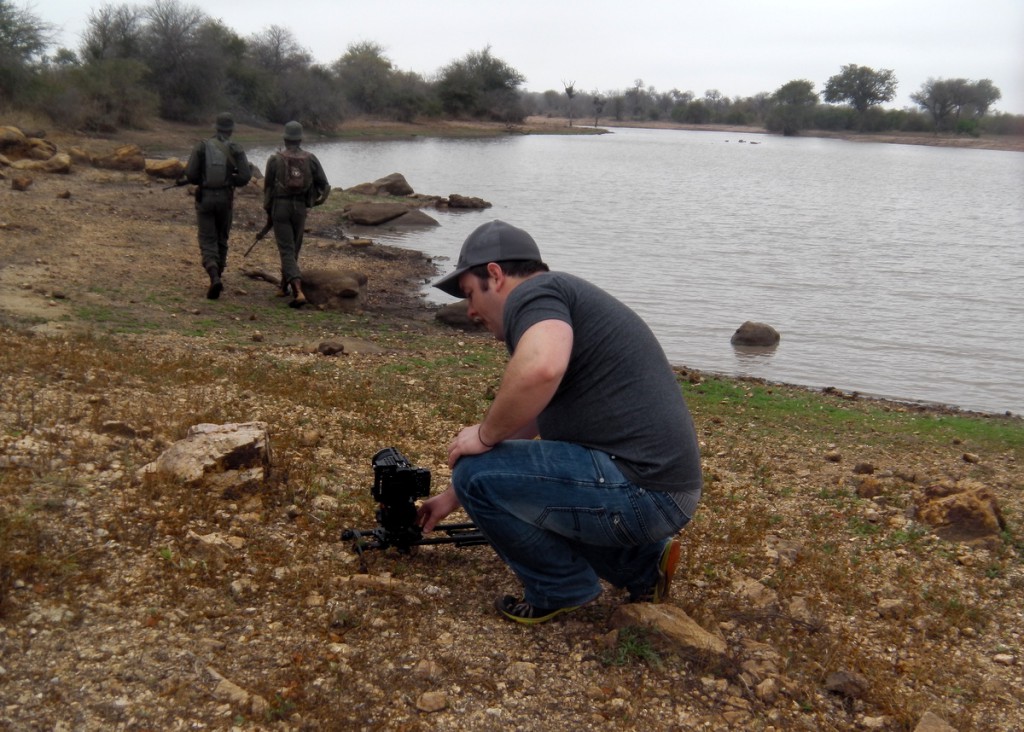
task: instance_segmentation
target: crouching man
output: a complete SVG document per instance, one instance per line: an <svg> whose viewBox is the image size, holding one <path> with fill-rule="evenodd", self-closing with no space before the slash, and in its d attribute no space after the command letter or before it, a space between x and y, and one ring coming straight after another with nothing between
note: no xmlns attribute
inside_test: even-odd
<svg viewBox="0 0 1024 732"><path fill-rule="evenodd" d="M419 525L427 532L460 505L523 584L523 596L499 595L494 605L506 619L525 624L541 623L586 604L601 594L600 579L628 591L630 601L664 601L681 554L677 533L691 520L703 488L699 449L693 423L672 368L651 330L630 308L592 284L569 273L549 271L533 238L525 231L498 220L478 227L464 242L455 270L434 284L445 293L468 300L468 316L480 320L511 353L497 396L481 422L461 429L447 448L453 481L445 491L424 501L418 512Z"/></svg>

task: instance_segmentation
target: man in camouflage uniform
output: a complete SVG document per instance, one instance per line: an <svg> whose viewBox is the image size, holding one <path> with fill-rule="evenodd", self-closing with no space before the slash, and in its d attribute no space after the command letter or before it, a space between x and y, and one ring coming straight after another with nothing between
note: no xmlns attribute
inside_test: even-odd
<svg viewBox="0 0 1024 732"><path fill-rule="evenodd" d="M207 299L218 299L223 289L222 276L226 265L229 235L232 223L234 188L246 185L252 177L252 171L242 146L229 140L234 128L234 121L230 113L222 113L216 117L214 136L195 145L186 166L185 175L188 182L197 186L195 195L198 230L198 241L204 270L208 273L210 282L206 295Z"/></svg>
<svg viewBox="0 0 1024 732"><path fill-rule="evenodd" d="M281 261L281 279L279 296L288 296L290 286L293 297L290 307L301 308L307 301L303 291L298 261L308 209L325 202L330 192L330 187L322 166L315 155L301 149L303 130L301 124L291 120L285 125L283 138L286 148L271 155L266 164L264 183L264 207L273 222L273 229Z"/></svg>

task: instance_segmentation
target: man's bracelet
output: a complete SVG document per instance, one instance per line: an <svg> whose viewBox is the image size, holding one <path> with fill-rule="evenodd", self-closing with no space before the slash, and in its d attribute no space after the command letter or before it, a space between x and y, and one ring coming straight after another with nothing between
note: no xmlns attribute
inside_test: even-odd
<svg viewBox="0 0 1024 732"><path fill-rule="evenodd" d="M485 441L482 436L482 425L478 425L478 439L481 444L488 448L492 448L498 443L490 444Z"/></svg>

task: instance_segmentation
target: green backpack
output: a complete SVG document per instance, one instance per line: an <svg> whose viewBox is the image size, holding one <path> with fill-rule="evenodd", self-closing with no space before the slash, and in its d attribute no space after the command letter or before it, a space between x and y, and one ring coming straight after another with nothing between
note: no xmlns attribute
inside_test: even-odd
<svg viewBox="0 0 1024 732"><path fill-rule="evenodd" d="M206 140L205 151L205 165L203 185L210 188L223 188L229 185L231 174L235 166L233 157L226 145L216 138Z"/></svg>

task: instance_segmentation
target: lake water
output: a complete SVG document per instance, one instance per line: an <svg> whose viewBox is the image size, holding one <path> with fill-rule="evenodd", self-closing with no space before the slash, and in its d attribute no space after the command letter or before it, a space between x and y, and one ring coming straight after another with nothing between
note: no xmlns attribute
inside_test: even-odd
<svg viewBox="0 0 1024 732"><path fill-rule="evenodd" d="M582 275L624 300L651 325L673 363L712 372L815 387L829 386L874 396L939 403L988 412L1024 412L1024 154L1018 153L715 132L619 129L597 136L512 136L483 140L416 139L408 141L311 143L333 186L345 188L399 171L419 194L480 196L494 205L483 212L429 212L441 226L414 233L382 235L377 241L419 250L438 258L442 273L451 270L464 238L477 226L496 217L531 231L550 267ZM730 345L731 334L746 319L768 323L782 334L781 344L770 354L743 354ZM256 150L250 156L261 168L270 150ZM426 296L440 303L451 299L429 287Z"/></svg>

